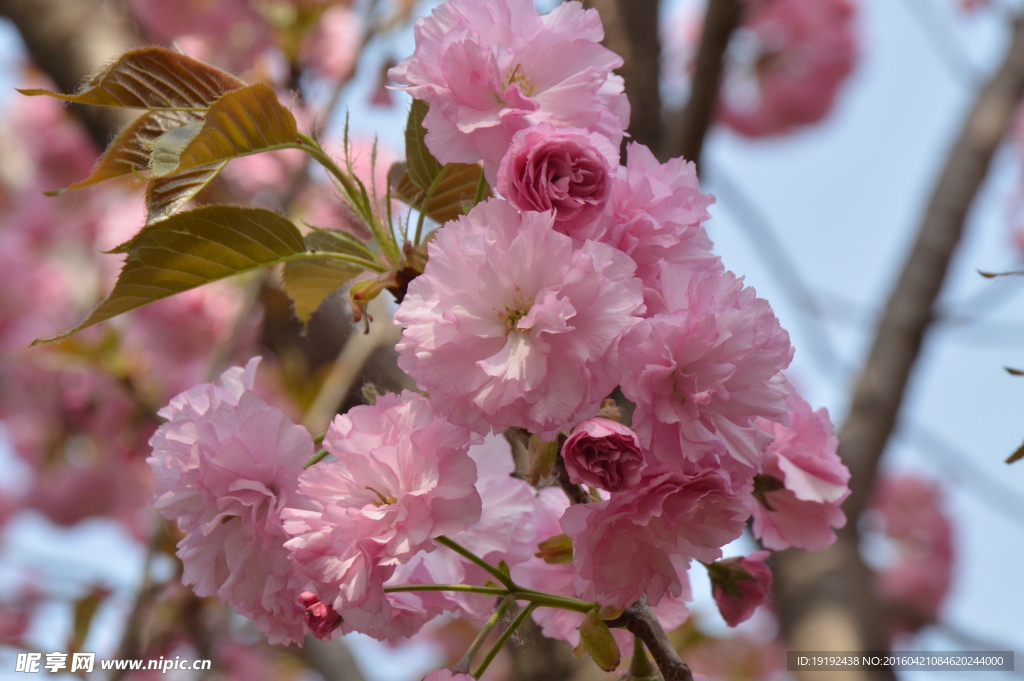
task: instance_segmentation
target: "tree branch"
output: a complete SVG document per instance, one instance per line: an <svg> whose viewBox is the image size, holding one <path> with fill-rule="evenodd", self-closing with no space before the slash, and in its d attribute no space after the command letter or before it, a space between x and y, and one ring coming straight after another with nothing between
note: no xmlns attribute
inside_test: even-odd
<svg viewBox="0 0 1024 681"><path fill-rule="evenodd" d="M78 88L82 80L117 55L126 51L138 43L138 38L124 14L111 3L103 0L0 0L0 16L6 16L15 24L35 63L52 78L60 91L73 92ZM99 148L104 148L110 140L132 117L129 111L72 104L71 109L84 123Z"/></svg>
<svg viewBox="0 0 1024 681"><path fill-rule="evenodd" d="M609 627L625 628L643 641L653 658L665 681L693 681L693 675L689 667L679 657L656 616L643 598L625 611L617 619L606 622Z"/></svg>
<svg viewBox="0 0 1024 681"><path fill-rule="evenodd" d="M688 101L680 113L677 127L668 134L671 143L666 151L665 158L680 156L699 165L704 140L716 113L724 66L724 55L733 33L739 26L743 16L744 0L708 0L703 30L695 61L695 69Z"/></svg>

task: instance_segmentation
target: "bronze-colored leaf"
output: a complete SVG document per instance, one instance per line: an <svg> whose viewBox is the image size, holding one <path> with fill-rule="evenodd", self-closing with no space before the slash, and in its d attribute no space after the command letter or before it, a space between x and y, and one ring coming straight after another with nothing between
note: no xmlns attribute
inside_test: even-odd
<svg viewBox="0 0 1024 681"><path fill-rule="evenodd" d="M224 94L210 106L200 131L182 150L175 173L246 155L294 146L298 143L298 132L295 118L288 109L279 103L276 93L265 84L254 84Z"/></svg>
<svg viewBox="0 0 1024 681"><path fill-rule="evenodd" d="M151 111L144 113L123 129L102 154L88 177L71 185L66 189L73 190L92 185L106 180L144 170L149 166L149 147L159 137L169 130L190 124L201 119L200 115L194 112Z"/></svg>
<svg viewBox="0 0 1024 681"><path fill-rule="evenodd" d="M328 296L365 270L356 264L338 260L309 259L292 261L285 265L282 276L283 289L293 301L295 314L304 325L310 316ZM304 242L308 251L325 251L348 254L354 257L377 261L377 256L358 240L338 232L318 229L305 236Z"/></svg>
<svg viewBox="0 0 1024 681"><path fill-rule="evenodd" d="M299 231L289 220L267 210L226 206L207 206L174 215L145 227L132 239L111 252L128 255L111 294L96 307L84 322L70 331L53 338L40 340L35 343L57 340L90 326L146 304L219 279L288 261L307 252Z"/></svg>
<svg viewBox="0 0 1024 681"><path fill-rule="evenodd" d="M144 47L127 52L89 78L77 93L68 95L41 89L18 90L24 95L46 95L71 102L103 106L172 111L197 111L205 109L224 93L246 86L245 82L226 72L203 62L162 47Z"/></svg>
<svg viewBox="0 0 1024 681"><path fill-rule="evenodd" d="M203 121L196 121L186 125L170 129L155 139L150 146L150 163L149 167L154 177L161 177L174 171L178 166L182 152L196 136L203 125Z"/></svg>
<svg viewBox="0 0 1024 681"><path fill-rule="evenodd" d="M472 203L476 195L483 168L475 164L447 164L444 168L425 209L428 217L441 224L459 217L464 214L464 207ZM410 174L406 171L392 187L393 195L420 211L427 192L422 190L413 182ZM485 186L484 200L494 195L489 186Z"/></svg>
<svg viewBox="0 0 1024 681"><path fill-rule="evenodd" d="M176 212L211 182L227 163L227 161L191 169L187 171L153 179L148 184L146 194L147 224L151 224L167 218Z"/></svg>

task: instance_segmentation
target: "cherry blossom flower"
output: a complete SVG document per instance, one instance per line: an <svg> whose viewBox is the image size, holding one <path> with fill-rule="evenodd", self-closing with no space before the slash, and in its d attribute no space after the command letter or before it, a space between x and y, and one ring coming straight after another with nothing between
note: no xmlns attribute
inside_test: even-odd
<svg viewBox="0 0 1024 681"><path fill-rule="evenodd" d="M581 597L575 586L576 571L572 562L552 564L532 554L528 561L512 566L511 575L516 582L526 587L570 597ZM558 521L569 506L569 501L563 492L556 488L546 488L539 491L532 521L537 540L543 540L563 533ZM554 608L539 608L532 613L532 617L541 628L544 636L567 641L574 647L579 644L579 627L585 617L582 613ZM653 609L665 630L672 630L685 622L690 614L686 602L692 600L687 570L683 569L676 572L682 589L678 597L663 597ZM622 629L612 629L612 634L618 643L622 654L626 656L631 654L633 638L630 633Z"/></svg>
<svg viewBox="0 0 1024 681"><path fill-rule="evenodd" d="M548 436L596 412L599 405L619 381L616 369L619 336L630 328L642 310L640 282L633 277L633 261L608 246L590 241L576 248L571 238L553 230L553 213L520 213L507 201L492 199L441 229L429 248L430 258L422 275L413 281L394 319L406 327L397 348L400 366L429 393L432 404L449 419L483 432L517 426Z"/></svg>
<svg viewBox="0 0 1024 681"><path fill-rule="evenodd" d="M350 77L362 42L362 29L360 20L351 7L340 3L326 8L312 33L304 42L300 49L300 57L322 77L337 80Z"/></svg>
<svg viewBox="0 0 1024 681"><path fill-rule="evenodd" d="M662 294L668 311L638 323L622 340L623 393L637 405L632 424L641 441L663 465L677 468L682 460L698 461L712 455L724 466L730 457L753 476L771 437L757 427L755 418L785 421L787 389L781 371L789 364L793 353L787 334L780 326L768 303L729 271L721 274L705 271L694 274L681 267L667 267L662 272Z"/></svg>
<svg viewBox="0 0 1024 681"><path fill-rule="evenodd" d="M536 503L534 490L526 482L513 477L514 463L509 443L501 436L488 436L483 443L471 446L468 454L477 463L478 479L475 486L482 500L481 519L462 533L449 536L452 540L494 565L503 560L509 565L514 566L532 558L536 544L532 519ZM395 642L415 634L423 624L444 612L450 612L471 620L485 620L493 610L493 599L485 596L459 592L401 592L388 594L392 615L387 625L378 630L364 632L377 638ZM429 584L466 584L483 585L494 578L446 547L430 552L421 551L408 562L397 568L387 585Z"/></svg>
<svg viewBox="0 0 1024 681"><path fill-rule="evenodd" d="M468 673L462 672L456 672L451 669L434 670L428 674L422 681L475 681L475 677Z"/></svg>
<svg viewBox="0 0 1024 681"><path fill-rule="evenodd" d="M561 451L570 480L575 484L582 484L612 492L617 492L634 486L639 483L645 462L635 434L631 429L617 422L601 418L590 418L578 424L564 444Z"/></svg>
<svg viewBox="0 0 1024 681"><path fill-rule="evenodd" d="M759 419L759 426L775 437L766 451L761 473L755 481L755 496L760 503L755 505L753 532L766 548L781 550L794 546L811 551L818 551L832 544L836 538L832 528L842 528L847 521L840 504L849 496L849 472L836 453L838 444L826 409L812 411L804 399L794 393L788 397L790 426Z"/></svg>
<svg viewBox="0 0 1024 681"><path fill-rule="evenodd" d="M208 370L211 354L234 334L236 321L244 306L244 293L232 282L215 282L139 308L130 314L122 339L122 349L136 374L146 386L161 395L176 394L200 382ZM253 319L247 321L234 345L243 352L253 346L261 316L253 315ZM189 333L168 333L168 329L183 328L187 325Z"/></svg>
<svg viewBox="0 0 1024 681"><path fill-rule="evenodd" d="M343 617L345 624L355 630L371 632L385 626L390 618L390 605L382 586L400 564L408 562L417 552L434 550L433 537L462 532L480 519L481 499L474 486L477 478L476 465L466 452L474 439L468 429L451 424L435 415L427 399L406 390L401 395L383 394L374 405L356 407L334 420L322 445L337 459L310 467L300 477L300 491L309 497L312 507L284 509L285 529L293 538L286 543L297 570L307 578L320 599Z"/></svg>
<svg viewBox="0 0 1024 681"><path fill-rule="evenodd" d="M341 617L329 606L321 602L316 594L306 591L300 594L299 601L305 609L305 622L307 627L314 636L321 639L325 639L341 625Z"/></svg>
<svg viewBox="0 0 1024 681"><path fill-rule="evenodd" d="M876 579L876 590L888 604L893 616L890 624L896 632L914 632L927 624L935 622L952 585L954 562L954 551L952 523L943 508L941 493L935 483L905 475L878 480L869 508L881 522L881 530L895 545L897 555L893 564L880 570Z"/></svg>
<svg viewBox="0 0 1024 681"><path fill-rule="evenodd" d="M612 185L611 196L602 219L589 229L573 233L578 238L593 238L608 244L630 255L637 264L637 276L644 282L648 316L664 310L659 294L661 272L665 262L682 266L693 272L707 270L721 271L722 267L719 258L711 253L712 243L701 223L710 218L707 208L715 201L713 196L701 193L694 164L679 158L660 164L649 149L641 144L632 143L627 146L627 163L618 168Z"/></svg>
<svg viewBox="0 0 1024 681"><path fill-rule="evenodd" d="M731 48L734 67L727 71L720 111L721 120L738 133L752 137L783 134L796 127L818 122L831 110L840 87L854 68L857 50L853 27L854 5L848 0L747 0L748 7L746 19Z"/></svg>
<svg viewBox="0 0 1024 681"><path fill-rule="evenodd" d="M178 544L178 554L184 566L183 582L192 585L197 596L217 596L248 616L273 644L303 640L305 616L298 600L303 580L292 569L284 543L286 538L280 513L283 506L309 506L298 493L298 475L314 451L311 435L252 392L259 357L253 359L243 368L234 367L224 372L218 384L201 384L177 396L158 413L169 421L152 436L153 455L147 460L153 470L157 495L156 506L166 518L175 520L185 536Z"/></svg>
<svg viewBox="0 0 1024 681"><path fill-rule="evenodd" d="M617 148L629 119L629 104L623 92L623 79L611 72L622 65L622 59L600 44L605 36L597 10L584 10L578 2L565 2L546 15L538 15L531 0L498 0L486 3L469 0L449 0L415 23L416 52L390 70L389 75L415 98L430 104L424 123L427 147L441 163L456 162L473 163L483 160L488 179L494 185L496 170L517 131L544 122L557 127L580 128L605 135Z"/></svg>
<svg viewBox="0 0 1024 681"><path fill-rule="evenodd" d="M498 170L496 189L521 211L555 211L555 228L571 236L597 219L610 196L613 169L618 167L619 150L601 135L574 128L558 129L543 123L517 132Z"/></svg>
<svg viewBox="0 0 1024 681"><path fill-rule="evenodd" d="M561 526L574 543L573 561L577 572L575 587L582 598L617 608L626 608L646 592L648 604L657 605L664 596L679 598L684 591L677 570L685 569L691 558L709 563L721 557L721 547L740 536L750 512L749 489L736 491L720 471L707 470L692 476L675 470L641 480L641 484L606 501L570 506L562 517Z"/></svg>
<svg viewBox="0 0 1024 681"><path fill-rule="evenodd" d="M712 584L712 593L721 614L731 628L750 618L756 609L767 601L771 592L772 574L770 568L762 562L770 555L770 551L756 551L748 556L728 559L711 564L708 569Z"/></svg>

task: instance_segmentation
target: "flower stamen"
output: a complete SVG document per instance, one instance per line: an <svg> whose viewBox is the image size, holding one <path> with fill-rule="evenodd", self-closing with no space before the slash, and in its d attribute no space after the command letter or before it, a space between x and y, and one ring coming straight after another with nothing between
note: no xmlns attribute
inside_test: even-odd
<svg viewBox="0 0 1024 681"><path fill-rule="evenodd" d="M371 487L367 486L363 488L370 491L377 495L377 496L380 501L371 502L378 507L394 504L398 502L398 498L395 496L386 496L379 491Z"/></svg>
<svg viewBox="0 0 1024 681"><path fill-rule="evenodd" d="M530 80L523 71L521 65L517 63L511 71L506 76L503 81L502 91L507 90L513 83L517 85L520 91L525 97L531 97L535 89L535 85Z"/></svg>

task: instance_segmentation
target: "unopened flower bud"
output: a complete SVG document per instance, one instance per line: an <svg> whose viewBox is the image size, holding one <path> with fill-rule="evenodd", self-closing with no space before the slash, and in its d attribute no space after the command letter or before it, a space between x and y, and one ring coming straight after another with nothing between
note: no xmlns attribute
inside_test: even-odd
<svg viewBox="0 0 1024 681"><path fill-rule="evenodd" d="M645 463L636 435L631 429L617 422L601 418L591 418L578 424L562 448L562 455L571 481L576 484L583 484L613 492L631 488L639 483Z"/></svg>

